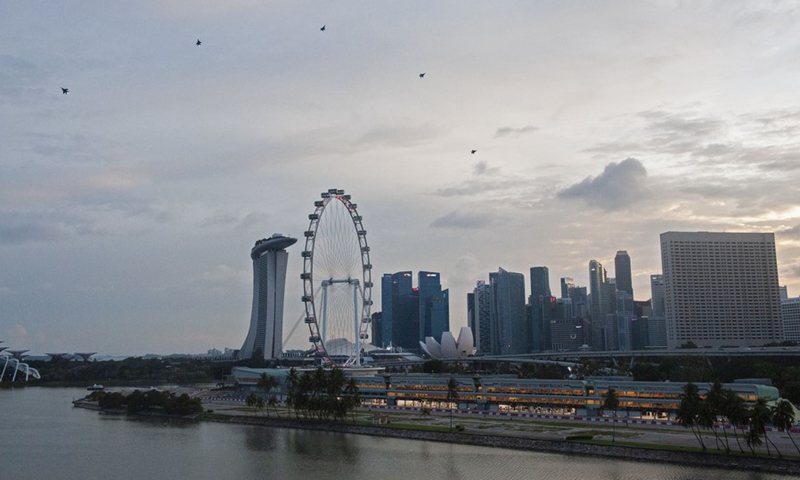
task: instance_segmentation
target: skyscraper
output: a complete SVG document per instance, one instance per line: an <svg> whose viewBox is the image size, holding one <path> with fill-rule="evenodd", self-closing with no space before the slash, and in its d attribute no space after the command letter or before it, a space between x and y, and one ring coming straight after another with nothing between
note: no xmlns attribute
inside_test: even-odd
<svg viewBox="0 0 800 480"><path fill-rule="evenodd" d="M553 317L552 313L555 308L555 299L552 297L549 282L549 269L544 266L530 268L531 293L529 299L530 310L531 346L531 351L543 351L551 349L550 326L550 321Z"/></svg>
<svg viewBox="0 0 800 480"><path fill-rule="evenodd" d="M665 310L665 297L666 293L663 275L659 274L650 275L651 291L651 304L652 312L648 319L648 346L653 347L667 347L667 336Z"/></svg>
<svg viewBox="0 0 800 480"><path fill-rule="evenodd" d="M490 282L492 297L492 336L493 343L492 354L513 354L528 353L530 348L529 333L526 321L524 275L506 271L501 268L496 272L490 273Z"/></svg>
<svg viewBox="0 0 800 480"><path fill-rule="evenodd" d="M474 345L478 349L477 353L487 355L492 353L493 336L492 335L492 320L491 316L492 304L491 286L482 281L478 281L476 286L472 293L468 294L468 311L469 325L473 332L474 336Z"/></svg>
<svg viewBox="0 0 800 480"><path fill-rule="evenodd" d="M388 344L389 340L393 345L408 349L419 349L419 305L418 292L413 289L411 271L403 271L392 274L383 274L382 279L382 319L384 335L383 342Z"/></svg>
<svg viewBox="0 0 800 480"><path fill-rule="evenodd" d="M668 348L676 348L690 341L700 347L753 346L783 340L783 326L781 320L779 287L774 234L766 233L669 232L660 235L663 273L665 285L665 304Z"/></svg>
<svg viewBox="0 0 800 480"><path fill-rule="evenodd" d="M436 272L419 271L418 276L419 312L419 340L424 342L426 337L430 336L440 342L442 333L449 330L449 294L448 290L442 290L440 279L440 274Z"/></svg>
<svg viewBox="0 0 800 480"><path fill-rule="evenodd" d="M561 298L569 298L569 290L575 287L576 285L573 278L569 277L563 277L560 279L561 291Z"/></svg>
<svg viewBox="0 0 800 480"><path fill-rule="evenodd" d="M616 252L615 261L615 268L616 288L617 290L627 292L632 298L633 296L631 265L631 260L626 250L621 250Z"/></svg>
<svg viewBox="0 0 800 480"><path fill-rule="evenodd" d="M243 345L237 357L245 359L255 356L262 359L281 358L283 341L282 332L285 282L288 254L285 249L295 243L297 239L275 234L269 238L257 241L251 251L251 258L253 262L253 298L250 327Z"/></svg>
<svg viewBox="0 0 800 480"><path fill-rule="evenodd" d="M590 310L591 320L591 345L594 350L601 351L606 349L606 318L609 312L609 300L607 278L606 270L601 263L595 260L590 260L589 265Z"/></svg>

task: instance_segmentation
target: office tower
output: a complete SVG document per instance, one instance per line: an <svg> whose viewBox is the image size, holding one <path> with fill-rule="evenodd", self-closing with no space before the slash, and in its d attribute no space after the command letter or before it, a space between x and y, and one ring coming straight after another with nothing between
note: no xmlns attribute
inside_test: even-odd
<svg viewBox="0 0 800 480"><path fill-rule="evenodd" d="M608 284L606 271L600 262L594 260L589 261L590 303L591 327L591 345L594 350L601 351L606 350L606 326L607 316L610 310L609 305Z"/></svg>
<svg viewBox="0 0 800 480"><path fill-rule="evenodd" d="M508 272L501 268L496 272L490 273L490 282L492 297L492 309L491 311L493 344L491 353L504 355L528 353L530 347L529 336L526 319L524 276L519 273Z"/></svg>
<svg viewBox="0 0 800 480"><path fill-rule="evenodd" d="M381 344L372 342L377 346L387 347L391 345L393 341L392 331L393 332L392 322L393 314L393 281L392 274L384 273L381 278Z"/></svg>
<svg viewBox="0 0 800 480"><path fill-rule="evenodd" d="M424 342L426 337L433 337L437 342L441 342L441 337L442 333L449 330L449 292L441 289L440 274L435 272L419 271L418 276L419 312L419 341Z"/></svg>
<svg viewBox="0 0 800 480"><path fill-rule="evenodd" d="M492 353L493 336L492 333L492 301L491 286L482 281L478 281L476 286L472 293L468 295L468 305L469 325L474 335L474 345L478 348L477 354L488 355Z"/></svg>
<svg viewBox="0 0 800 480"><path fill-rule="evenodd" d="M589 317L590 311L589 301L586 287L573 286L568 289L567 295L572 304L573 317L584 318Z"/></svg>
<svg viewBox="0 0 800 480"><path fill-rule="evenodd" d="M634 313L634 305L633 298L627 291L621 290L616 290L616 312L615 316L616 320L616 326L615 330L616 336L616 344L614 350L625 351L629 351L633 349L632 332L633 325L637 320Z"/></svg>
<svg viewBox="0 0 800 480"><path fill-rule="evenodd" d="M569 277L563 277L560 279L561 289L561 298L568 298L570 289L575 287L576 285L574 282L573 278Z"/></svg>
<svg viewBox="0 0 800 480"><path fill-rule="evenodd" d="M793 298L788 298L781 301L781 306L784 335L785 340L794 342L800 344L800 297L795 297Z"/></svg>
<svg viewBox="0 0 800 480"><path fill-rule="evenodd" d="M548 268L544 266L534 267L530 268L531 292L529 299L530 310L530 318L529 322L531 333L531 351L543 351L551 349L550 328L550 320L555 307L555 299L551 294L549 283L549 272Z"/></svg>
<svg viewBox="0 0 800 480"><path fill-rule="evenodd" d="M665 284L665 303L668 348L676 348L689 342L701 347L744 346L755 346L783 340L783 325L781 320L779 287L774 235L770 233L665 232L661 236L662 265Z"/></svg>
<svg viewBox="0 0 800 480"><path fill-rule="evenodd" d="M788 295L788 291L787 286L784 285L779 287L780 298L781 300L785 300L789 298Z"/></svg>
<svg viewBox="0 0 800 480"><path fill-rule="evenodd" d="M663 275L660 274L650 275L651 291L651 314L648 318L648 347L654 348L661 347L666 348L667 344L666 315L665 317L665 302L666 290Z"/></svg>
<svg viewBox="0 0 800 480"><path fill-rule="evenodd" d="M371 341L372 345L379 347L385 348L388 342L384 342L383 335L383 319L382 312L373 312L371 315Z"/></svg>
<svg viewBox="0 0 800 480"><path fill-rule="evenodd" d="M387 342L387 333L392 344L406 349L419 349L419 303L418 290L414 289L412 283L413 279L411 271L403 271L392 274L383 274L382 279L382 309L384 333L383 341Z"/></svg>
<svg viewBox="0 0 800 480"><path fill-rule="evenodd" d="M615 265L615 269L616 289L620 291L626 291L632 298L633 296L631 265L631 260L626 250L621 250L616 253L614 261Z"/></svg>
<svg viewBox="0 0 800 480"><path fill-rule="evenodd" d="M554 351L573 351L578 349L584 344L583 323L583 319L574 315L572 300L571 298L560 298L555 300L555 307L552 313L549 321L550 325L550 346L547 348Z"/></svg>
<svg viewBox="0 0 800 480"><path fill-rule="evenodd" d="M652 314L651 300L641 301L633 300L634 318L631 323L631 341L633 350L641 350L646 348L649 344L649 334L650 318Z"/></svg>
<svg viewBox="0 0 800 480"><path fill-rule="evenodd" d="M251 251L251 258L253 262L253 299L249 332L238 355L242 360L254 357L261 359L281 358L283 341L282 332L285 282L288 256L286 249L298 240L275 233L270 238L257 241Z"/></svg>

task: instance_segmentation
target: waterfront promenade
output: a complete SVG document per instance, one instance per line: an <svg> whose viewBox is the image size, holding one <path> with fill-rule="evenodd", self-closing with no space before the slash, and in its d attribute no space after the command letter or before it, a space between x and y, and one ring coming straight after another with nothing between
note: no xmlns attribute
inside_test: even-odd
<svg viewBox="0 0 800 480"><path fill-rule="evenodd" d="M453 425L463 426L463 432L449 431L451 411L444 409L430 409L430 414L410 408L367 406L357 408L355 422L331 423L297 420L294 412L284 406L274 409L257 411L246 406L242 398L209 391L193 393L201 397L205 408L213 411L218 420L236 423L258 424L289 428L317 429L362 434L553 452L623 458L642 461L690 464L727 468L746 469L800 475L800 456L786 433L772 429L767 433L784 457L780 459L773 448L769 458L764 444L757 449L758 456L753 456L745 442L743 432L738 432L738 445L732 430L720 428L717 433L720 438L727 437L732 453L726 455L721 447L717 448L714 434L708 430L702 433L709 452L700 452L699 444L690 431L671 421L629 420L598 417L589 418L564 415L461 411L453 411ZM568 441L568 437L591 435L592 443ZM740 453L739 443L745 454Z"/></svg>

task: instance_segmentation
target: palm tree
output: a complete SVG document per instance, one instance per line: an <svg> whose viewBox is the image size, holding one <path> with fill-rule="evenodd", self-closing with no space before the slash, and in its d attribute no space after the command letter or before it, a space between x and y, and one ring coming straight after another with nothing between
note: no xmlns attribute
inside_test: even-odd
<svg viewBox="0 0 800 480"><path fill-rule="evenodd" d="M453 376L448 380L447 387L447 394L446 398L449 403L457 402L459 396L458 391L458 382ZM453 426L453 407L451 404L450 409L450 429L452 432Z"/></svg>
<svg viewBox="0 0 800 480"><path fill-rule="evenodd" d="M604 398L603 407L604 409L608 409L613 411L612 425L612 442L615 442L615 429L616 417L617 409L619 405L619 399L616 392L615 388L608 388Z"/></svg>
<svg viewBox="0 0 800 480"><path fill-rule="evenodd" d="M298 412L296 406L296 401L298 393L299 382L300 378L298 373L296 369L292 367L289 371L286 377L286 383L287 391L286 402L287 406L293 407L295 411L296 417L299 418Z"/></svg>
<svg viewBox="0 0 800 480"><path fill-rule="evenodd" d="M779 399L772 408L772 422L774 426L786 432L799 454L800 452L798 446L791 435L791 430L795 423L795 419L794 408L791 402L785 399Z"/></svg>
<svg viewBox="0 0 800 480"><path fill-rule="evenodd" d="M355 408L361 404L361 400L359 394L359 389L357 380L353 376L349 377L345 386L345 393L348 394L348 408L351 409L353 416L353 423L355 423Z"/></svg>
<svg viewBox="0 0 800 480"><path fill-rule="evenodd" d="M754 456L758 456L757 455L755 448L761 445L762 443L760 434L752 427L745 433L745 439L747 444Z"/></svg>
<svg viewBox="0 0 800 480"><path fill-rule="evenodd" d="M745 453L743 449L738 436L738 430L743 429L749 423L748 413L743 400L736 393L729 389L724 389L724 398L722 410L732 427L736 441L741 453Z"/></svg>
<svg viewBox="0 0 800 480"><path fill-rule="evenodd" d="M684 393L680 395L681 401L676 416L679 423L685 428L690 428L692 432L700 444L703 451L707 450L700 433L697 420L700 412L700 405L702 400L699 394L699 390L697 386L690 381L683 388Z"/></svg>
<svg viewBox="0 0 800 480"><path fill-rule="evenodd" d="M269 399L271 390L277 386L277 381L276 377L266 373L261 373L257 384L257 388L263 390L265 394L265 398ZM269 416L269 408L267 408L267 416ZM277 409L276 412L277 415Z"/></svg>
<svg viewBox="0 0 800 480"><path fill-rule="evenodd" d="M717 430L718 417L723 414L724 408L724 404L726 399L725 390L719 381L715 381L712 385L706 396L704 403L706 408L704 414L707 420L711 420L711 429L714 434L717 447L718 449L721 444L727 453L730 453L730 447L727 439L727 435L723 424L723 433L725 437L724 443L719 437Z"/></svg>
<svg viewBox="0 0 800 480"><path fill-rule="evenodd" d="M759 397L753 407L750 421L751 429L760 437L764 437L768 453L771 457L770 443L774 447L779 456L782 457L781 453L767 435L766 430L766 424L771 421L771 413L765 398Z"/></svg>

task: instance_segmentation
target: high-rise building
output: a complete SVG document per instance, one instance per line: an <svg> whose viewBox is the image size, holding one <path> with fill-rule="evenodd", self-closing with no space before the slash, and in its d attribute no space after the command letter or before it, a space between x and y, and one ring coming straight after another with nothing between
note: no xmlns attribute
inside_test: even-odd
<svg viewBox="0 0 800 480"><path fill-rule="evenodd" d="M488 355L492 353L493 338L492 331L492 301L491 286L482 281L478 281L476 286L472 293L468 294L468 313L469 325L474 335L474 344L479 354Z"/></svg>
<svg viewBox="0 0 800 480"><path fill-rule="evenodd" d="M610 311L609 305L608 284L606 271L600 262L592 259L589 263L590 310L591 320L591 345L594 350L601 351L606 350L606 318Z"/></svg>
<svg viewBox="0 0 800 480"><path fill-rule="evenodd" d="M653 348L666 348L667 344L667 335L665 309L665 300L666 292L663 274L659 274L650 275L651 293L651 315L648 316L648 342L647 346Z"/></svg>
<svg viewBox="0 0 800 480"><path fill-rule="evenodd" d="M393 345L408 349L419 349L419 302L418 291L413 288L413 279L411 271L403 271L392 274L383 274L382 279L382 319L384 335L383 342L390 341Z"/></svg>
<svg viewBox="0 0 800 480"><path fill-rule="evenodd" d="M442 290L439 273L435 272L419 271L418 276L419 312L419 340L424 342L426 337L433 337L437 342L441 342L441 337L442 333L449 330L449 294L448 290Z"/></svg>
<svg viewBox="0 0 800 480"><path fill-rule="evenodd" d="M529 322L531 333L531 351L544 351L551 349L550 326L550 321L553 316L552 314L555 308L555 298L552 297L549 282L549 271L547 267L543 266L530 268L531 293L529 299L529 304L530 318Z"/></svg>
<svg viewBox="0 0 800 480"><path fill-rule="evenodd" d="M570 289L575 287L576 285L573 278L569 277L563 277L560 279L561 291L561 298L568 298Z"/></svg>
<svg viewBox="0 0 800 480"><path fill-rule="evenodd" d="M616 290L626 292L633 298L632 278L631 269L631 260L626 250L621 250L616 253L614 261L615 265Z"/></svg>
<svg viewBox="0 0 800 480"><path fill-rule="evenodd" d="M665 285L665 306L668 348L676 348L689 342L701 347L744 346L756 346L783 340L783 325L781 319L779 286L774 234L768 233L669 232L660 235L663 273Z"/></svg>
<svg viewBox="0 0 800 480"><path fill-rule="evenodd" d="M626 351L633 350L633 325L637 320L634 311L634 305L633 298L627 291L621 290L616 290L616 326L615 331L616 335L615 350Z"/></svg>
<svg viewBox="0 0 800 480"><path fill-rule="evenodd" d="M800 297L795 297L782 300L781 303L782 318L784 331L784 339L790 341L800 344Z"/></svg>
<svg viewBox="0 0 800 480"><path fill-rule="evenodd" d="M493 345L492 354L517 354L528 353L530 348L529 333L527 326L525 300L524 275L507 271L501 268L496 272L490 273L490 282L492 298L491 312Z"/></svg>
<svg viewBox="0 0 800 480"><path fill-rule="evenodd" d="M238 358L247 359L253 357L261 359L276 359L281 357L283 340L282 333L285 283L288 255L286 248L296 243L297 239L275 234L269 238L257 241L251 251L251 258L253 262L253 299L249 331L243 345L238 354Z"/></svg>

